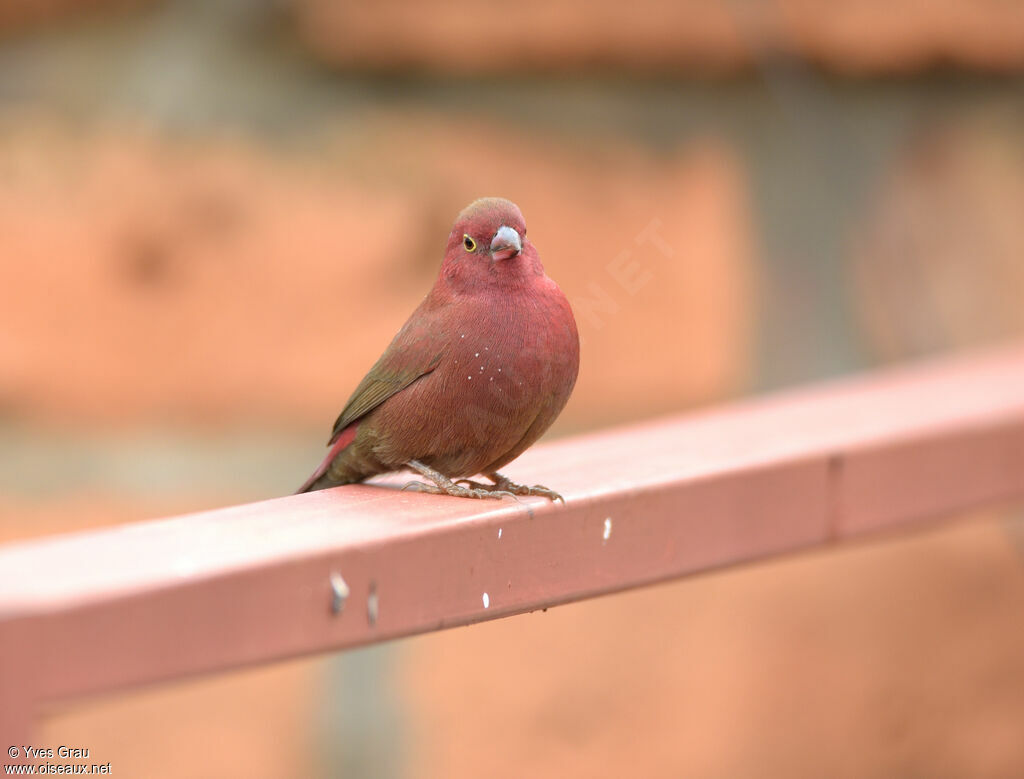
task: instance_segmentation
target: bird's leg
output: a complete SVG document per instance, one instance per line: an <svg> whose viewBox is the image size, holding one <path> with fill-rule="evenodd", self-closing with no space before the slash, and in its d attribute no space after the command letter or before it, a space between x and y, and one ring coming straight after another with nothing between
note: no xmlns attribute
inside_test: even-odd
<svg viewBox="0 0 1024 779"><path fill-rule="evenodd" d="M559 500L565 503L564 498L558 493L542 485L527 486L516 483L498 472L484 474L494 482L494 486L481 484L467 479L460 479L459 482L465 482L475 489L488 490L520 496L540 496L545 497L552 501Z"/></svg>
<svg viewBox="0 0 1024 779"><path fill-rule="evenodd" d="M417 481L408 482L402 489L411 489L415 491L433 494L445 494L457 497L473 498L480 499L487 498L500 499L506 496L515 498L515 494L495 487L485 487L481 485L477 487L467 487L457 484L443 474L415 460L411 460L406 465L433 482L434 486Z"/></svg>

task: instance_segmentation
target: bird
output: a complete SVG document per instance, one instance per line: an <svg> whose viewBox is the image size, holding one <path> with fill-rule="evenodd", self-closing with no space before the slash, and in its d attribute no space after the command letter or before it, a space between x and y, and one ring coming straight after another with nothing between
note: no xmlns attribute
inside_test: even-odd
<svg viewBox="0 0 1024 779"><path fill-rule="evenodd" d="M519 207L507 199L492 197L475 200L460 212L448 237L444 256L434 285L354 391L333 425L327 456L297 492L301 493L360 482L378 474L409 470L427 480L408 482L403 489L475 499L537 495L565 502L559 493L542 485L520 485L498 472L540 438L566 405L579 374L580 340L570 303L558 285L545 272ZM471 480L476 475L486 476L491 483Z"/></svg>

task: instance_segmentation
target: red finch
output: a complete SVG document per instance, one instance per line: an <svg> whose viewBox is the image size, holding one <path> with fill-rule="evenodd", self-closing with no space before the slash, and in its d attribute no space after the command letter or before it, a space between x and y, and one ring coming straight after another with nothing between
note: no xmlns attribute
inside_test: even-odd
<svg viewBox="0 0 1024 779"><path fill-rule="evenodd" d="M577 378L580 342L570 305L558 285L545 274L537 250L527 237L525 220L516 204L500 198L484 198L472 203L460 213L450 234L440 272L433 287L353 393L334 425L328 455L298 492L358 482L377 474L404 469L416 471L433 484L414 482L405 486L432 493L477 498L540 494L553 500L561 496L546 487L518 485L497 471L517 457L543 434L566 404ZM478 483L464 477L485 474L494 484Z"/></svg>

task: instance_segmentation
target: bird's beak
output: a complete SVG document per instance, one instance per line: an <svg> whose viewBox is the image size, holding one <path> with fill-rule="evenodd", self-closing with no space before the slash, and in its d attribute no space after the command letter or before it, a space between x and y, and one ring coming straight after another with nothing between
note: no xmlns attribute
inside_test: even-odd
<svg viewBox="0 0 1024 779"><path fill-rule="evenodd" d="M502 226L496 233L491 243L490 248L493 259L498 260L507 260L520 254L522 250L522 243L519 233L513 228L506 226Z"/></svg>

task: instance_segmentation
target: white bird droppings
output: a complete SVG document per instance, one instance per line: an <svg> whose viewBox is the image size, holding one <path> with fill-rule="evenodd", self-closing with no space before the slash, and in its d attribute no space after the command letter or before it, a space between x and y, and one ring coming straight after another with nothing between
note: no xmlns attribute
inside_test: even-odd
<svg viewBox="0 0 1024 779"><path fill-rule="evenodd" d="M378 618L379 608L379 602L375 584L371 583L370 590L367 599L367 616L368 622L371 627L375 626Z"/></svg>
<svg viewBox="0 0 1024 779"><path fill-rule="evenodd" d="M498 539L501 539L503 530L502 528L499 528L498 535Z"/></svg>
<svg viewBox="0 0 1024 779"><path fill-rule="evenodd" d="M340 573L333 571L330 575L329 580L332 591L332 613L337 614L342 612L345 603L350 593L350 589Z"/></svg>
<svg viewBox="0 0 1024 779"><path fill-rule="evenodd" d="M489 608L489 597L488 593L484 592L482 598L483 605L485 609Z"/></svg>
<svg viewBox="0 0 1024 779"><path fill-rule="evenodd" d="M609 517L604 520L603 531L602 537L604 541L607 541L610 537L612 530L612 519Z"/></svg>

